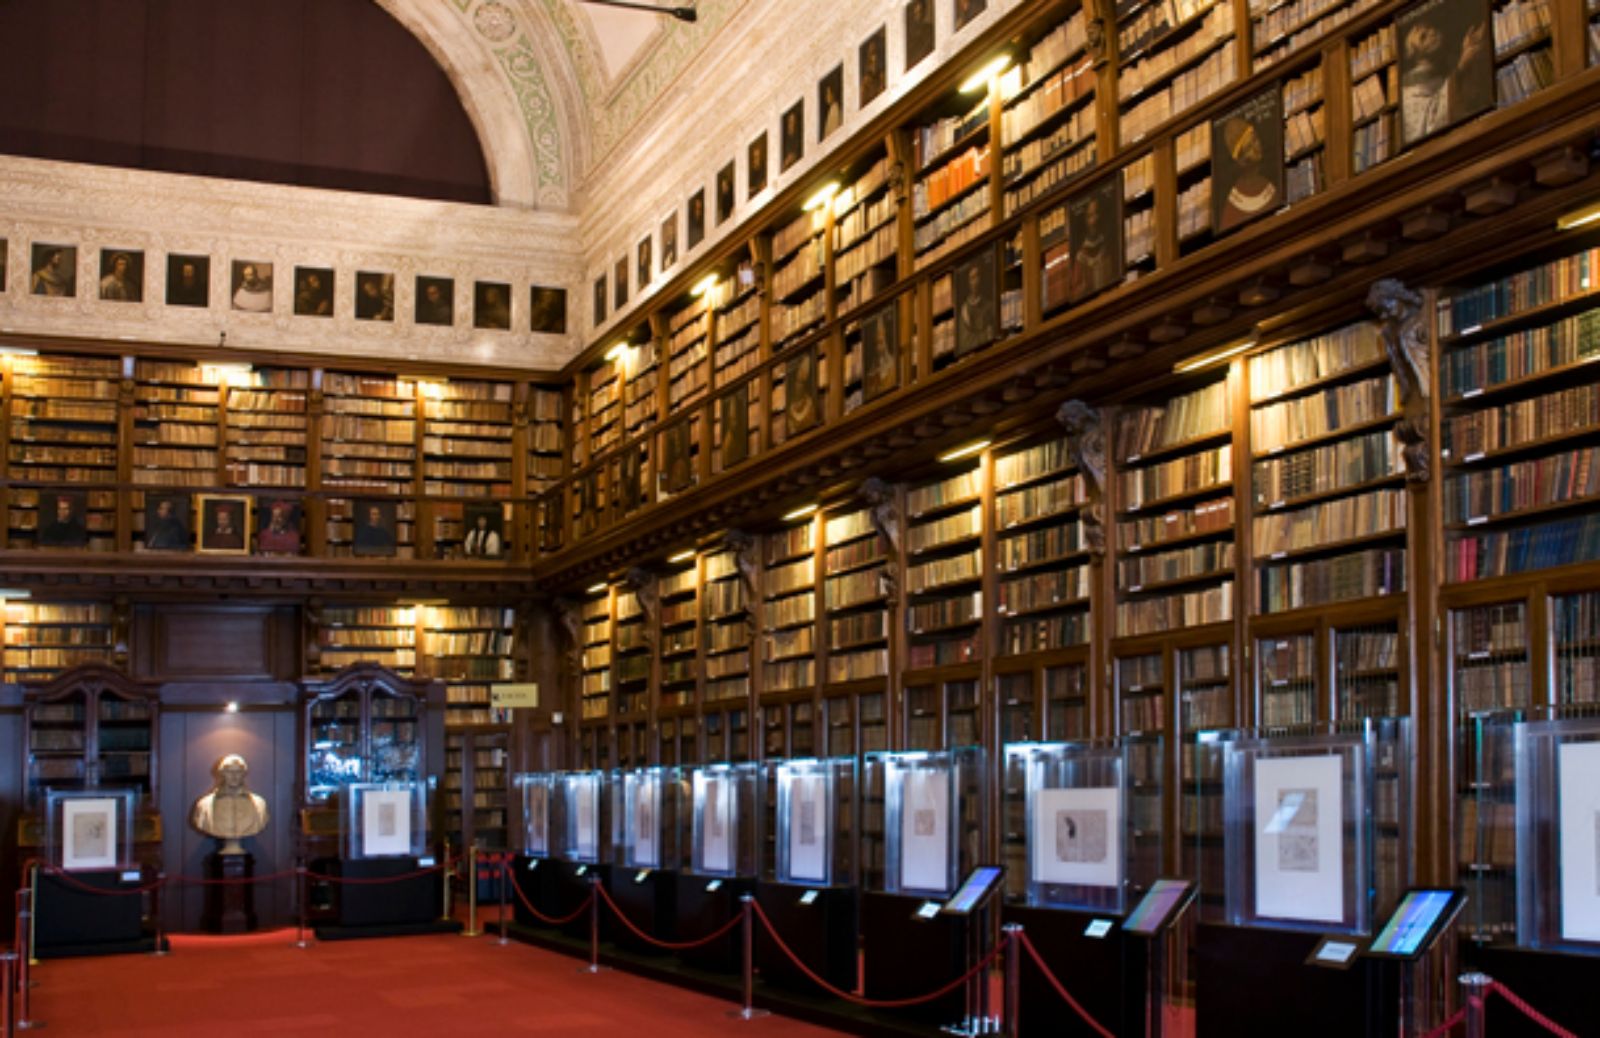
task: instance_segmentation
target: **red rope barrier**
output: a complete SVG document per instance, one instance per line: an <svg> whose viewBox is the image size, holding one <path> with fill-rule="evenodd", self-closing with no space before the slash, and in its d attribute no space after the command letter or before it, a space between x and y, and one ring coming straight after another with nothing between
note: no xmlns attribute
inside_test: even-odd
<svg viewBox="0 0 1600 1038"><path fill-rule="evenodd" d="M1490 981L1489 990L1500 995L1532 1021L1559 1038L1577 1038L1575 1033L1563 1027L1541 1013L1499 981Z"/></svg>
<svg viewBox="0 0 1600 1038"><path fill-rule="evenodd" d="M1115 1038L1112 1032L1102 1025L1087 1012L1061 983L1045 963L1042 957L1025 932L1021 932L1018 936L1030 956L1045 978L1056 992L1092 1030L1105 1038Z"/></svg>
<svg viewBox="0 0 1600 1038"><path fill-rule="evenodd" d="M594 897L592 893L580 905L572 914L558 919L546 916L533 906L513 875L510 885L525 908L538 920L549 926L556 927L563 926L576 920L589 909Z"/></svg>
<svg viewBox="0 0 1600 1038"><path fill-rule="evenodd" d="M637 936L648 943L664 949L677 951L693 949L707 945L729 933L742 922L742 916L736 916L726 924L705 937L691 941L675 942L660 940L645 932L628 919L603 886L597 886L597 891L602 899L619 921Z"/></svg>
<svg viewBox="0 0 1600 1038"><path fill-rule="evenodd" d="M990 966L1007 945L1007 940L1003 938L985 958L961 976L927 995L909 998L888 1000L864 998L836 987L812 970L794 953L778 934L757 901L751 901L750 905L777 947L812 981L834 996L857 1005L870 1008L902 1008L932 1002L957 989Z"/></svg>
<svg viewBox="0 0 1600 1038"><path fill-rule="evenodd" d="M171 881L163 876L152 883L125 889L106 889L93 886L76 879L70 872L51 866L47 866L40 869L41 874L54 877L68 886L86 893L102 896L137 896L153 892Z"/></svg>
<svg viewBox="0 0 1600 1038"><path fill-rule="evenodd" d="M1441 1038L1465 1021L1466 1009L1464 1006L1439 1025L1425 1034L1422 1038Z"/></svg>

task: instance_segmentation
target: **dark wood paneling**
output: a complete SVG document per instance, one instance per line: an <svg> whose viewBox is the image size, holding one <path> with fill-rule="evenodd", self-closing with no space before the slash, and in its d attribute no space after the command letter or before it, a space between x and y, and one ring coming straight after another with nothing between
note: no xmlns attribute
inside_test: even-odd
<svg viewBox="0 0 1600 1038"><path fill-rule="evenodd" d="M17 838L21 802L24 761L23 721L18 690L13 686L2 686L0 690L0 893L15 891L21 882ZM13 935L14 921L9 896L0 910L0 939L8 944Z"/></svg>
<svg viewBox="0 0 1600 1038"><path fill-rule="evenodd" d="M289 607L234 605L206 605L175 603L141 606L135 611L135 668L141 678L180 681L211 680L223 681L293 679L300 671L295 611Z"/></svg>

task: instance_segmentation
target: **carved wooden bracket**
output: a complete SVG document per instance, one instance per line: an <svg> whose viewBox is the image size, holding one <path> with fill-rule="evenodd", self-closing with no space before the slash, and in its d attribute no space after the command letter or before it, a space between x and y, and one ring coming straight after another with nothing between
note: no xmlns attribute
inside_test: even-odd
<svg viewBox="0 0 1600 1038"><path fill-rule="evenodd" d="M745 614L752 644L756 636L756 616L754 605L758 601L757 582L758 567L757 548L757 539L747 532L731 528L724 537L724 544L735 553L735 561L744 591Z"/></svg>
<svg viewBox="0 0 1600 1038"><path fill-rule="evenodd" d="M627 570L622 585L635 594L644 617L643 639L646 645L654 647L654 634L658 627L659 611L659 582L656 574L641 567L632 567Z"/></svg>
<svg viewBox="0 0 1600 1038"><path fill-rule="evenodd" d="M1402 413L1395 426L1395 431L1402 444L1408 483L1427 483L1430 473L1428 442L1429 414L1426 374L1430 369L1427 331L1424 325L1422 296L1395 279L1385 278L1374 283L1368 292L1367 305L1378 319L1381 334L1401 395Z"/></svg>
<svg viewBox="0 0 1600 1038"><path fill-rule="evenodd" d="M567 674L578 675L582 673L583 627L581 611L578 604L567 598L558 598L552 603L564 638L564 649L567 659Z"/></svg>
<svg viewBox="0 0 1600 1038"><path fill-rule="evenodd" d="M872 477L863 482L857 492L857 496L868 505L873 526L879 537L889 546L888 564L879 570L879 591L891 606L899 604L899 590L897 581L898 565L900 558L900 535L899 516L893 488L880 478Z"/></svg>
<svg viewBox="0 0 1600 1038"><path fill-rule="evenodd" d="M1085 543L1093 556L1103 557L1105 549L1104 520L1105 456L1104 428L1100 413L1080 399L1065 401L1056 411L1056 418L1066 432L1068 445L1086 489L1088 502L1080 514Z"/></svg>

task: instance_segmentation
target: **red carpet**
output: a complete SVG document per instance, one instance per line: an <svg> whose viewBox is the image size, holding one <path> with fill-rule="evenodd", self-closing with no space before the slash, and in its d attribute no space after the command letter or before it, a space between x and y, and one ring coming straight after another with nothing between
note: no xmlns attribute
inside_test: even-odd
<svg viewBox="0 0 1600 1038"><path fill-rule="evenodd" d="M839 1033L776 1016L749 1021L728 1018L731 1003L619 972L578 974L579 960L517 943L502 947L491 937L428 936L333 942L295 949L293 930L237 938L174 937L171 955L48 960L34 970L33 1018L46 1024L45 1035L91 1035L112 1038L215 1038L219 1035L289 1036L371 1034L390 1036L522 1035L589 1036L820 1038Z"/></svg>

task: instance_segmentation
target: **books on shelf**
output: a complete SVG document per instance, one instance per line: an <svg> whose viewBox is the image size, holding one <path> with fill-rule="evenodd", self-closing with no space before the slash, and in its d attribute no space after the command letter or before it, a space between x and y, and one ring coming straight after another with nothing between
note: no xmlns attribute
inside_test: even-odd
<svg viewBox="0 0 1600 1038"><path fill-rule="evenodd" d="M1256 516L1253 525L1253 549L1258 559L1307 550L1404 528L1407 508L1406 494L1403 489L1380 489L1371 492L1338 498L1298 509L1281 511Z"/></svg>
<svg viewBox="0 0 1600 1038"><path fill-rule="evenodd" d="M1116 455L1125 462L1135 462L1144 454L1178 444L1225 432L1229 427L1227 387L1225 381L1218 381L1202 388L1175 398L1164 405L1137 408L1125 413L1117 424Z"/></svg>
<svg viewBox="0 0 1600 1038"><path fill-rule="evenodd" d="M1327 558L1271 564L1257 569L1260 610L1264 613L1277 612L1342 601L1398 593L1405 589L1405 549L1375 548Z"/></svg>

